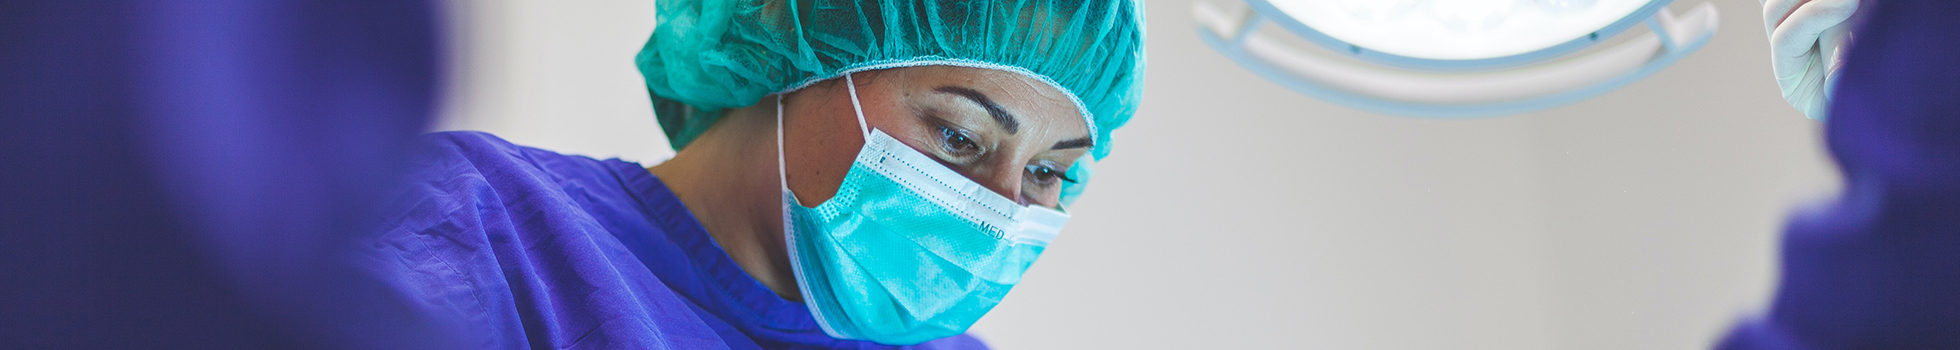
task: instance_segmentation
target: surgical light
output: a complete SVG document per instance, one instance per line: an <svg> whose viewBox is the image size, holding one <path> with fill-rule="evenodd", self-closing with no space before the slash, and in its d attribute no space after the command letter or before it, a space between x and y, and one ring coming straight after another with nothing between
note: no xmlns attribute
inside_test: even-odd
<svg viewBox="0 0 1960 350"><path fill-rule="evenodd" d="M1418 117L1480 117L1524 113L1580 101L1637 81L1685 57L1707 43L1719 25L1714 6L1704 2L1677 16L1665 8L1672 0L1246 0L1236 11L1202 0L1195 7L1200 36L1217 51L1271 81L1312 96L1365 110ZM1320 48L1314 49L1285 44L1258 29L1270 23ZM1592 47L1644 22L1649 32L1608 47Z"/></svg>

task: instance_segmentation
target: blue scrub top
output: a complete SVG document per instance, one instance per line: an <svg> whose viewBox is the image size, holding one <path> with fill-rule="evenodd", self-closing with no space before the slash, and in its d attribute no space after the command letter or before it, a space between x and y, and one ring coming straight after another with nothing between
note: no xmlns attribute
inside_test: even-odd
<svg viewBox="0 0 1960 350"><path fill-rule="evenodd" d="M668 188L639 164L613 159L604 161L513 145L492 135L478 132L443 132L421 136L408 186L393 199L385 225L367 244L361 263L432 319L449 320L479 348L728 349L985 349L983 342L965 334L908 347L835 339L822 332L803 303L787 301L745 273L721 248Z"/></svg>

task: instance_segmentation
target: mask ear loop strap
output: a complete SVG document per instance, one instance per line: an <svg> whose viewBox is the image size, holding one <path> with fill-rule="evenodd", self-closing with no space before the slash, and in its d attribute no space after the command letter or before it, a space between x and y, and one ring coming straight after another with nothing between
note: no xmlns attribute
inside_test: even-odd
<svg viewBox="0 0 1960 350"><path fill-rule="evenodd" d="M783 95L778 93L775 97L776 101L776 143L778 151L778 162L779 182L784 190L788 190L786 178L786 165L784 149L783 114Z"/></svg>
<svg viewBox="0 0 1960 350"><path fill-rule="evenodd" d="M776 143L778 151L778 164L779 182L784 190L788 190L787 183L783 123L784 106L783 102L784 94L776 94ZM846 83L851 96L851 100L864 142L868 144L870 136L869 131L855 87L855 82L850 73L845 73Z"/></svg>
<svg viewBox="0 0 1960 350"><path fill-rule="evenodd" d="M845 76L847 80L847 87L850 93L852 104L856 113L857 120L864 138L864 143L870 143L868 125L865 119L851 73L846 73Z"/></svg>

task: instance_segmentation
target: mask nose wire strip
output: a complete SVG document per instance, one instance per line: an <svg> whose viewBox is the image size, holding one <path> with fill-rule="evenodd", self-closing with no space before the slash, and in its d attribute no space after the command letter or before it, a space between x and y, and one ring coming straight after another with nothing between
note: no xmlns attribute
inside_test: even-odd
<svg viewBox="0 0 1960 350"><path fill-rule="evenodd" d="M869 137L868 125L864 118L864 114L861 107L853 78L851 73L846 73L845 76L847 80L847 87L851 96L851 101L855 111L856 115L863 137L864 142L868 144L870 142Z"/></svg>

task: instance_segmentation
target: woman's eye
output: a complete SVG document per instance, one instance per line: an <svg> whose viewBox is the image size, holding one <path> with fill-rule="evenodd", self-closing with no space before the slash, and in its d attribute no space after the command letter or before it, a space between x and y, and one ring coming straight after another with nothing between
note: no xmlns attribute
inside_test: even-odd
<svg viewBox="0 0 1960 350"><path fill-rule="evenodd" d="M1073 183L1076 180L1066 177L1065 172L1043 165L1029 165L1026 169L1029 174L1034 181L1039 184L1051 184L1058 180L1065 181Z"/></svg>
<svg viewBox="0 0 1960 350"><path fill-rule="evenodd" d="M946 127L942 126L938 127L944 143L948 150L958 153L969 153L978 151L980 147L971 137L959 131Z"/></svg>

